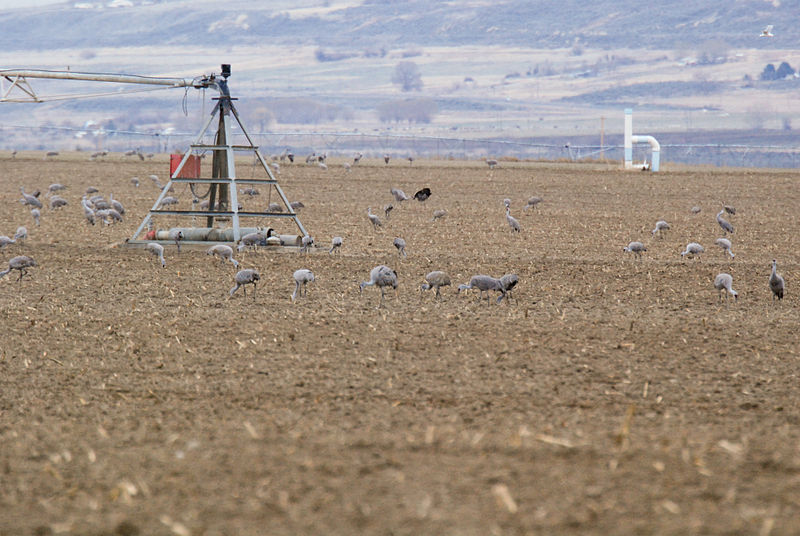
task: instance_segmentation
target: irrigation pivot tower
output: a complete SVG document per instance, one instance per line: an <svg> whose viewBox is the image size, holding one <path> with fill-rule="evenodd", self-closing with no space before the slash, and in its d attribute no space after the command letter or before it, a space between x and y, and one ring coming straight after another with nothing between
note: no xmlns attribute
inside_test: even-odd
<svg viewBox="0 0 800 536"><path fill-rule="evenodd" d="M0 70L0 76L12 84L0 92L0 102L43 102L48 99L39 96L28 82L28 78L41 78L143 84L202 89L217 89L220 95L214 98L213 111L198 136L185 153L147 215L127 244L139 245L149 242L172 243L173 231L182 230L185 243L200 242L238 242L242 235L255 229L241 226L241 219L287 218L292 220L304 237L308 234L261 153L246 130L234 104L235 98L231 97L227 81L231 74L230 65L223 64L219 75L213 74L200 76L192 79L147 77L134 75L86 73L66 71ZM244 211L239 208L237 189L240 184L263 185L274 189L284 207L279 211ZM174 184L188 183L193 193L195 185L208 185L208 207L204 209L197 207L187 210L164 209L162 203ZM183 227L158 233L144 241L138 239L154 216L189 217L193 220L205 218L205 228ZM235 166L235 152L251 153L265 174L264 178L237 178ZM200 156L209 151L213 154L211 177L182 177L181 173L192 156ZM231 133L235 122L247 141L245 145L233 145ZM202 143L216 117L217 128L213 143ZM215 228L215 223L224 226L228 221L231 225L226 228ZM20 98L10 95L15 91L23 93Z"/></svg>

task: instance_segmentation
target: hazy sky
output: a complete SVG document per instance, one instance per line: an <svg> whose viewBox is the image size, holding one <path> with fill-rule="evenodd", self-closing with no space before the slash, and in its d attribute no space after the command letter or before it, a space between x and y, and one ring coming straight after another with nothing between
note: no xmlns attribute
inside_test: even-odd
<svg viewBox="0 0 800 536"><path fill-rule="evenodd" d="M0 0L0 9L22 8L39 6L58 3L63 3L63 0L59 2L55 0Z"/></svg>

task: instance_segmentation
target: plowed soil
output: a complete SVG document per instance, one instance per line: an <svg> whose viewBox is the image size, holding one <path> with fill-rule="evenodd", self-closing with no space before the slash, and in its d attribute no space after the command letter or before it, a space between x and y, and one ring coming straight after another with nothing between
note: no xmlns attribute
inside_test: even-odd
<svg viewBox="0 0 800 536"><path fill-rule="evenodd" d="M283 165L279 179L289 199L304 201L300 219L321 247L309 254L263 249L236 257L262 274L258 289L229 295L235 268L205 255L205 248L166 246L166 269L142 249L118 246L136 230L158 193L147 175L168 176L166 158L142 162L113 157L90 163L84 155L60 155L47 161L34 153L0 159L0 234L13 235L18 225L28 226L28 240L2 248L0 262L25 253L39 264L19 283L16 272L0 280L0 534L154 535L361 534L795 534L800 526L800 399L798 395L798 237L799 175L795 171L683 169L655 173L621 172L617 166L504 162L493 171L484 162L365 161L346 173L340 162L329 162L329 171L303 164ZM79 201L89 184L125 203L124 223L87 225ZM475 274L501 275L512 272L520 277L512 299L498 304L455 289ZM45 192L54 181L66 185L67 208L44 210L38 228L19 199L19 187ZM358 287L377 263L396 269L400 283L379 309L380 290ZM713 243L723 233L714 218L723 202L735 206L732 261ZM453 281L439 301L418 289L426 272L446 270ZM773 257L787 282L786 299L774 302L767 284ZM312 269L318 278L294 304L292 272L300 267ZM730 272L739 300L721 300L712 282L717 272ZM394 202L389 187L402 188L409 196L425 185L434 193L427 202ZM691 240L705 245L705 253L693 260L679 255ZM622 250L631 240L642 240L648 249L640 260ZM502 199L508 198L522 231L511 234ZM664 239L650 235L659 218L672 224ZM327 255L327 246L336 234L345 238L340 254ZM406 239L408 257L400 258L391 243L396 235ZM385 222L374 230L365 215L370 206ZM544 198L536 209L521 210L533 194ZM179 208L189 208L192 196L178 189ZM265 191L244 206L264 208ZM435 209L448 210L445 219L431 221ZM383 205L396 205L386 221Z"/></svg>

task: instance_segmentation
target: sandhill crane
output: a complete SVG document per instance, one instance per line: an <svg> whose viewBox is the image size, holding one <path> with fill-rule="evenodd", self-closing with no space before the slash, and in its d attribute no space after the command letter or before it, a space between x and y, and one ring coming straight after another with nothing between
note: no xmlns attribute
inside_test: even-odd
<svg viewBox="0 0 800 536"><path fill-rule="evenodd" d="M233 250L230 246L222 244L218 244L211 247L207 250L207 255L218 256L223 264L226 260L231 262L238 269L239 263L233 257Z"/></svg>
<svg viewBox="0 0 800 536"><path fill-rule="evenodd" d="M351 172L351 164L348 162L344 162L343 165L344 168L347 173Z"/></svg>
<svg viewBox="0 0 800 536"><path fill-rule="evenodd" d="M510 215L510 209L506 206L506 218L509 225L513 233L514 232L520 233L521 229L520 225L517 219Z"/></svg>
<svg viewBox="0 0 800 536"><path fill-rule="evenodd" d="M773 25L768 25L760 32L762 33L758 36L761 37L774 37L774 34L772 33Z"/></svg>
<svg viewBox="0 0 800 536"><path fill-rule="evenodd" d="M720 226L725 232L730 233L734 233L734 227L726 220L722 216L725 212L724 208L717 214L716 219Z"/></svg>
<svg viewBox="0 0 800 536"><path fill-rule="evenodd" d="M660 220L656 222L655 227L652 231L652 235L655 236L658 234L663 239L666 231L670 229L670 225L664 220Z"/></svg>
<svg viewBox="0 0 800 536"><path fill-rule="evenodd" d="M772 261L772 268L771 275L769 279L769 285L772 292L773 298L773 302L776 297L780 300L783 299L785 283L783 277L777 273L777 262L774 258Z"/></svg>
<svg viewBox="0 0 800 536"><path fill-rule="evenodd" d="M372 207L368 207L368 212L367 214L370 221L373 225L374 228L380 227L382 225L380 220L378 216L372 213L371 208Z"/></svg>
<svg viewBox="0 0 800 536"><path fill-rule="evenodd" d="M480 291L479 296L479 300L481 300L484 292L486 292L487 305L489 302L489 291L495 290L501 293L497 300L497 304L501 302L506 293L506 291L500 280L487 275L474 275L470 280L469 284L463 284L458 286L457 295L461 290L476 289Z"/></svg>
<svg viewBox="0 0 800 536"><path fill-rule="evenodd" d="M512 291L518 283L518 275L512 273L506 274L499 279L504 288L508 299L511 299L512 295Z"/></svg>
<svg viewBox="0 0 800 536"><path fill-rule="evenodd" d="M291 298L293 302L295 301L299 291L301 296L307 293L306 284L315 281L315 277L311 270L305 269L299 269L293 273L293 278L296 284L294 292L292 294Z"/></svg>
<svg viewBox="0 0 800 536"><path fill-rule="evenodd" d="M732 289L732 275L725 273L719 273L715 278L714 282L714 286L720 293L720 300L723 293L727 302L728 295L726 291L736 299L738 298L738 293Z"/></svg>
<svg viewBox="0 0 800 536"><path fill-rule="evenodd" d="M341 248L343 241L342 237L337 236L332 238L331 247L329 251L329 254L331 254L335 251L339 251L339 248Z"/></svg>
<svg viewBox="0 0 800 536"><path fill-rule="evenodd" d="M731 215L735 215L736 211L735 207L723 203L723 209L727 214Z"/></svg>
<svg viewBox="0 0 800 536"><path fill-rule="evenodd" d="M87 195L100 192L99 191L99 189L93 186L88 186L85 192Z"/></svg>
<svg viewBox="0 0 800 536"><path fill-rule="evenodd" d="M726 252L730 255L731 259L735 258L735 254L731 250L732 245L731 241L725 238L719 238L715 240L715 244L722 248Z"/></svg>
<svg viewBox="0 0 800 536"><path fill-rule="evenodd" d="M49 186L48 191L48 196L51 195L56 192L59 191L67 189L67 187L59 183L54 183Z"/></svg>
<svg viewBox="0 0 800 536"><path fill-rule="evenodd" d="M412 156L408 156L407 159L408 160L410 165L413 165L414 157Z"/></svg>
<svg viewBox="0 0 800 536"><path fill-rule="evenodd" d="M125 209L122 203L117 200L113 199L113 194L109 194L109 202L112 208L117 211L120 215L124 215L125 213Z"/></svg>
<svg viewBox="0 0 800 536"><path fill-rule="evenodd" d="M538 204L542 202L542 198L537 196L533 196L528 199L526 204L523 208L524 211L528 211L526 210L530 208L535 208Z"/></svg>
<svg viewBox="0 0 800 536"><path fill-rule="evenodd" d="M311 235L306 235L302 237L302 246L301 251L305 253L308 253L309 249L313 246L314 246L314 239Z"/></svg>
<svg viewBox="0 0 800 536"><path fill-rule="evenodd" d="M624 252L630 252L635 254L639 258L641 258L642 253L647 251L647 249L643 243L638 241L632 241L625 247L623 249Z"/></svg>
<svg viewBox="0 0 800 536"><path fill-rule="evenodd" d="M384 300L384 291L385 287L390 286L394 289L397 289L398 283L398 277L397 272L384 265L378 265L373 268L370 273L370 281L360 283L360 292L363 292L363 288L367 286L378 286L381 291L381 300L379 306L383 306Z"/></svg>
<svg viewBox="0 0 800 536"><path fill-rule="evenodd" d="M384 155L384 161L386 165L388 165L391 157L387 154L388 155Z"/></svg>
<svg viewBox="0 0 800 536"><path fill-rule="evenodd" d="M395 188L391 188L390 191L397 203L402 203L403 201L413 199L407 195L403 190Z"/></svg>
<svg viewBox="0 0 800 536"><path fill-rule="evenodd" d="M490 169L493 169L498 166L498 161L495 159L487 159L486 162Z"/></svg>
<svg viewBox="0 0 800 536"><path fill-rule="evenodd" d="M386 219L388 220L390 216L390 214L394 207L392 204L388 204L383 207Z"/></svg>
<svg viewBox="0 0 800 536"><path fill-rule="evenodd" d="M40 218L41 214L38 208L32 208L31 211L31 215L33 218L36 225L39 226L40 224Z"/></svg>
<svg viewBox="0 0 800 536"><path fill-rule="evenodd" d="M701 207L697 206L693 206L690 210L691 213L694 214L698 214L702 211Z"/></svg>
<svg viewBox="0 0 800 536"><path fill-rule="evenodd" d="M279 163L277 162L272 162L271 161L270 166L275 172L275 173L280 174L281 172L281 168Z"/></svg>
<svg viewBox="0 0 800 536"><path fill-rule="evenodd" d="M232 296L241 287L246 298L246 290L245 285L249 284L253 284L253 300L255 298L257 283L260 279L260 276L257 270L253 269L244 269L237 272L234 277L235 286L229 291L229 296Z"/></svg>
<svg viewBox="0 0 800 536"><path fill-rule="evenodd" d="M695 242L691 242L687 244L685 251L681 253L682 258L689 254L693 258L704 252L704 247L700 244Z"/></svg>
<svg viewBox="0 0 800 536"><path fill-rule="evenodd" d="M321 161L317 163L318 167L324 171L326 171L328 170L328 166L327 165L324 161Z"/></svg>
<svg viewBox="0 0 800 536"><path fill-rule="evenodd" d="M503 204L505 208L509 209L511 204L511 200L509 198L505 198L503 201Z"/></svg>
<svg viewBox="0 0 800 536"><path fill-rule="evenodd" d="M423 283L420 288L424 291L432 288L435 289L435 297L441 299L440 287L450 285L451 281L447 273L443 271L437 270L429 273L425 276L426 283Z"/></svg>
<svg viewBox="0 0 800 536"><path fill-rule="evenodd" d="M360 151L359 153L356 153L353 160L353 165L358 164L363 157L363 155Z"/></svg>
<svg viewBox="0 0 800 536"><path fill-rule="evenodd" d="M268 212L281 213L283 212L283 208L280 204L276 202L273 202L268 205L267 210Z"/></svg>
<svg viewBox="0 0 800 536"><path fill-rule="evenodd" d="M22 241L28 238L28 232L27 228L23 226L19 226L15 233L13 237L13 239L17 241Z"/></svg>
<svg viewBox="0 0 800 536"><path fill-rule="evenodd" d="M2 278L13 270L19 270L19 276L17 280L21 282L22 278L27 274L27 268L38 266L34 259L28 256L23 255L14 257L8 263L9 269L0 272L0 278Z"/></svg>
<svg viewBox="0 0 800 536"><path fill-rule="evenodd" d="M23 197L19 201L24 205L29 205L33 207L41 209L43 205L35 195L29 194L25 192L24 187L20 187L21 192Z"/></svg>
<svg viewBox="0 0 800 536"><path fill-rule="evenodd" d="M396 247L398 251L398 254L403 256L407 256L406 252L405 251L406 243L404 239L400 237L396 237L393 242L394 247Z"/></svg>
<svg viewBox="0 0 800 536"><path fill-rule="evenodd" d="M88 224L95 225L95 211L86 199L85 195L82 199L82 204L84 215L87 220Z"/></svg>
<svg viewBox="0 0 800 536"><path fill-rule="evenodd" d="M437 220L443 218L447 215L447 211L443 209L438 209L433 212L432 222Z"/></svg>
<svg viewBox="0 0 800 536"><path fill-rule="evenodd" d="M249 247L256 249L256 247L265 243L268 238L275 235L275 231L271 228L269 228L265 231L258 231L246 234L240 238L237 248L240 252Z"/></svg>
<svg viewBox="0 0 800 536"><path fill-rule="evenodd" d="M2 249L7 246L16 243L16 240L9 237L5 235L0 235L0 249Z"/></svg>
<svg viewBox="0 0 800 536"><path fill-rule="evenodd" d="M50 198L50 210L55 210L55 209L67 206L69 204L66 199L58 195L54 195L54 196Z"/></svg>
<svg viewBox="0 0 800 536"><path fill-rule="evenodd" d="M292 201L294 202L290 202L290 207L296 212L303 208L305 208L305 205L300 201Z"/></svg>
<svg viewBox="0 0 800 536"><path fill-rule="evenodd" d="M139 178L138 177L134 177L130 179L130 183L135 187L138 188L140 184Z"/></svg>
<svg viewBox="0 0 800 536"><path fill-rule="evenodd" d="M240 189L240 192L244 195L251 197L257 196L260 195L260 191L257 188L253 187L250 187L246 188Z"/></svg>
<svg viewBox="0 0 800 536"><path fill-rule="evenodd" d="M157 243L152 242L145 245L145 250L153 255L158 257L162 265L162 267L166 267L166 262L164 256L164 249L162 245Z"/></svg>
<svg viewBox="0 0 800 536"><path fill-rule="evenodd" d="M418 191L414 194L414 197L417 201L422 202L426 201L432 194L430 188L426 187Z"/></svg>
<svg viewBox="0 0 800 536"><path fill-rule="evenodd" d="M171 196L167 196L162 199L160 206L162 206L161 207L173 205L177 205L180 201L175 197Z"/></svg>

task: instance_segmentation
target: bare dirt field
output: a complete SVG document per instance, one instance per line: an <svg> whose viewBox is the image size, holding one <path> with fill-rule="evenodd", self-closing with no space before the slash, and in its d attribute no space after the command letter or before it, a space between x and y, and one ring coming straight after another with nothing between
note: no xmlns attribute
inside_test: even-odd
<svg viewBox="0 0 800 536"><path fill-rule="evenodd" d="M306 165L283 166L280 181L289 198L303 200L302 221L322 247L310 255L263 250L236 256L262 274L256 294L228 296L235 270L195 248L166 247L167 268L140 249L112 246L131 236L158 195L148 174L168 175L167 160L89 162L83 155L60 155L48 161L34 153L0 157L0 234L13 235L18 225L28 226L29 239L0 249L0 263L24 253L39 263L20 284L15 272L0 280L0 535L53 534L107 535L406 534L795 534L800 523L800 400L798 389L798 180L797 171L668 168L662 173L621 172L616 165L505 163L491 171L484 162L369 161L348 173L331 161L328 172ZM513 271L521 279L510 301L486 303L469 291L456 295L456 285L479 273L500 276ZM79 199L90 184L125 203L124 223L88 226ZM20 199L19 186L45 191L52 182L64 183L69 206L53 211L44 207L38 228ZM406 201L375 231L366 219L367 206L382 216L393 186L411 194L425 185L434 191L428 202ZM398 271L400 284L379 310L379 290L357 286L381 262ZM714 217L724 202L735 206L732 261L713 242L723 234ZM446 270L453 281L440 302L418 289L427 271ZM318 278L295 304L290 301L293 270L311 268ZM773 303L767 282L773 257L787 281L786 299ZM731 272L739 300L721 301L711 282L718 272ZM507 196L523 232L511 235L502 202ZM657 219L666 219L673 228L663 240L650 236ZM622 250L633 239L649 248L640 261ZM679 254L691 240L707 249L697 260ZM336 234L345 238L341 254L328 256L327 246ZM408 257L401 260L391 243L396 235L406 239ZM532 194L545 199L535 210L521 210ZM430 221L436 208L449 211L444 220ZM192 200L178 192L184 209Z"/></svg>

